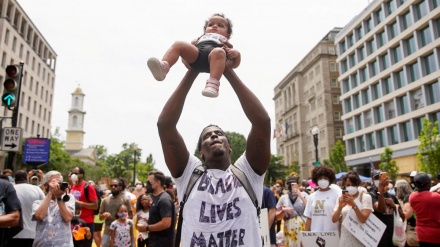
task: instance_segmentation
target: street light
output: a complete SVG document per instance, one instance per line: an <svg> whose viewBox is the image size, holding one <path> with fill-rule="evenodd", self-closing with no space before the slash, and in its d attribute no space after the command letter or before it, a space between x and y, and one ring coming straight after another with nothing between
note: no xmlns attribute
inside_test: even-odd
<svg viewBox="0 0 440 247"><path fill-rule="evenodd" d="M136 168L137 160L136 156L137 156L136 152L138 149L138 147L136 146L134 146L133 149L134 162L133 177L133 187L135 187L136 181Z"/></svg>
<svg viewBox="0 0 440 247"><path fill-rule="evenodd" d="M314 126L311 131L312 136L313 134L313 138L315 149L315 158L316 160L315 165L319 165L320 164L318 156L318 140L319 128L316 126Z"/></svg>

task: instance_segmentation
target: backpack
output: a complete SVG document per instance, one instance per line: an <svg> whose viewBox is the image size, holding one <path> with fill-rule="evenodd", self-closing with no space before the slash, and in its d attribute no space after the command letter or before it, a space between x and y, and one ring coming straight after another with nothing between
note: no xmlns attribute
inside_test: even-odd
<svg viewBox="0 0 440 247"><path fill-rule="evenodd" d="M175 238L174 246L180 246L183 217L183 209L186 202L190 193L191 193L192 189L197 181L206 171L206 166L203 164L195 168L189 180L188 185L181 202L180 201L180 206L178 223ZM232 172L237 178L241 183L243 187L248 194L256 209L258 220L260 215L260 208L258 204L258 200L254 191L248 179L244 173L237 167L234 164L230 166Z"/></svg>
<svg viewBox="0 0 440 247"><path fill-rule="evenodd" d="M101 198L103 194L103 192L97 185L93 186L95 190L98 200L98 208L94 210L94 215L95 215L99 214L101 203ZM89 188L89 183L85 183L87 184L84 187L84 191L86 199L86 200L90 202L89 195L89 191L88 186Z"/></svg>

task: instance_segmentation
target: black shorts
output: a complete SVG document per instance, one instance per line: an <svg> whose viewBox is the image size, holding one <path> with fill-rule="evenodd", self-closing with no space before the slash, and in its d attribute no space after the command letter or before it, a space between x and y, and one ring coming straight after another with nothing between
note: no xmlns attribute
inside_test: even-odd
<svg viewBox="0 0 440 247"><path fill-rule="evenodd" d="M102 230L103 223L94 223L94 231L97 232L101 232Z"/></svg>
<svg viewBox="0 0 440 247"><path fill-rule="evenodd" d="M209 59L208 57L210 53L213 49L218 47L222 47L222 45L217 43L213 41L207 41L196 45L199 51L199 53L197 59L194 63L190 64L191 68L199 72L203 72L208 73L210 72L210 68Z"/></svg>

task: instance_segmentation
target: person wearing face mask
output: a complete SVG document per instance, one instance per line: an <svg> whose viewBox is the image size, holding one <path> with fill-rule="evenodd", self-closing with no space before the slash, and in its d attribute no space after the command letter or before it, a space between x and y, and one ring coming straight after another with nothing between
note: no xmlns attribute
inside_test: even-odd
<svg viewBox="0 0 440 247"><path fill-rule="evenodd" d="M102 247L110 247L110 226L112 222L116 219L115 215L118 210L119 205L125 205L127 209L128 214L128 218L132 218L133 213L132 212L131 204L130 200L126 198L124 194L122 193L123 189L123 182L119 179L112 179L110 185L111 191L111 195L103 199L100 209L100 219L105 221L104 232L102 236Z"/></svg>
<svg viewBox="0 0 440 247"><path fill-rule="evenodd" d="M309 196L306 192L302 192L299 188L299 184L298 183L299 179L297 173L291 173L289 178L287 180L287 186L288 194L282 195L276 206L277 211L276 214L276 219L280 221L284 218L284 233L285 237L284 246L289 247L294 247L299 246L298 236L300 232L305 229L305 225L306 219L304 216L304 210L307 203L307 199Z"/></svg>
<svg viewBox="0 0 440 247"><path fill-rule="evenodd" d="M137 181L135 185L135 188L132 193L137 197L135 198L140 198L138 197L142 195L145 194L145 189L144 185L141 181Z"/></svg>
<svg viewBox="0 0 440 247"><path fill-rule="evenodd" d="M338 199L335 206L332 217L332 221L336 223L340 221L342 222L347 216L350 210L354 210L354 211L359 222L365 223L371 213L373 209L371 196L363 191L360 192L359 187L361 181L357 172L353 171L349 171L342 179L344 181L345 189L342 194ZM365 245L360 241L348 230L342 224L341 228L341 232L339 244L340 247L362 247Z"/></svg>
<svg viewBox="0 0 440 247"><path fill-rule="evenodd" d="M86 241L87 240L92 238L92 233L91 235L90 229L86 224L84 220L80 219L81 211L81 206L77 201L75 204L75 213L71 221L71 228L73 239L73 241L74 247L81 247L86 246L83 244L87 244Z"/></svg>
<svg viewBox="0 0 440 247"><path fill-rule="evenodd" d="M402 209L399 205L399 203L396 197L385 190L385 188L389 183L389 179L387 173L380 170L375 170L372 175L373 183L373 187L369 193L372 198L373 207L374 211L373 214L379 218L386 226L386 228L378 245L378 247L393 247L392 239L394 227L394 212L396 209L396 205L398 205L398 212L403 221L405 220L405 216Z"/></svg>
<svg viewBox="0 0 440 247"><path fill-rule="evenodd" d="M87 187L88 191L88 197L87 199L84 191L86 186L85 175L85 170L81 167L76 167L72 169L70 176L70 180L74 183L71 188L71 193L75 198L76 202L80 204L82 213L80 218L85 221L87 225L90 229L93 236L94 230L94 210L98 208L98 198L95 190L93 185L89 184ZM94 239L86 239L84 247L91 247Z"/></svg>
<svg viewBox="0 0 440 247"><path fill-rule="evenodd" d="M335 172L331 167L324 165L321 166L316 166L312 172L312 181L319 186L319 189L312 193L308 199L304 213L307 218L305 229L305 231L312 231L316 232L329 231L339 231L339 223L332 222L332 214L338 198L341 194L341 190L336 188L336 186L329 186L336 182Z"/></svg>

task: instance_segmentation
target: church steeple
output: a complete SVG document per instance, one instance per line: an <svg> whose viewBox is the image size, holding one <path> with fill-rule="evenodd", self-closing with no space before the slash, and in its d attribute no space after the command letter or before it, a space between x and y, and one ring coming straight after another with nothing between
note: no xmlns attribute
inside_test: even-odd
<svg viewBox="0 0 440 247"><path fill-rule="evenodd" d="M84 119L86 112L83 110L85 94L83 93L81 89L78 84L78 86L72 94L71 109L68 111L69 115L67 133L65 145L65 151L75 150L79 150L83 149L84 137L85 132L83 131L84 126Z"/></svg>

